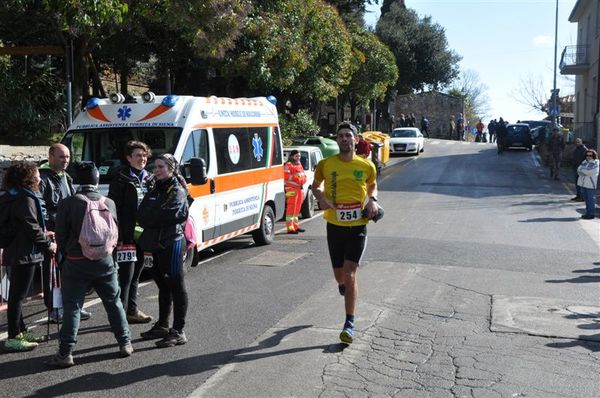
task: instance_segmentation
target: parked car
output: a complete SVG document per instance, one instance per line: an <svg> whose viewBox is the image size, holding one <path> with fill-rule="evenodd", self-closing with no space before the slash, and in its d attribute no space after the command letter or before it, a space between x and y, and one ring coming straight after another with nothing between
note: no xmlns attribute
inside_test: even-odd
<svg viewBox="0 0 600 398"><path fill-rule="evenodd" d="M318 204L310 188L314 179L314 172L318 162L324 158L319 148L312 146L292 146L292 147L283 147L284 158L287 163L287 161L290 151L297 150L300 152L301 157L300 161L305 171L307 177L307 181L303 186L304 198L305 198L301 208L301 214L303 218L308 218L313 217L315 209Z"/></svg>
<svg viewBox="0 0 600 398"><path fill-rule="evenodd" d="M418 156L420 153L424 151L424 137L419 128L413 127L401 127L399 128L395 128L390 134L390 154L414 154Z"/></svg>
<svg viewBox="0 0 600 398"><path fill-rule="evenodd" d="M552 122L547 120L540 120L536 121L528 120L520 121L520 123L524 123L528 125L530 129L530 133L534 144L539 146L542 142L546 142L551 134Z"/></svg>
<svg viewBox="0 0 600 398"><path fill-rule="evenodd" d="M517 123L513 124L509 124L507 127L507 135L505 139L504 146L505 149L512 147L522 147L531 150L533 145L533 140L530 132L530 128L528 124L524 123Z"/></svg>
<svg viewBox="0 0 600 398"><path fill-rule="evenodd" d="M339 147L336 141L332 139L324 137L318 136L314 136L312 137L300 137L293 139L293 144L296 145L315 146L320 149L322 154L325 158L339 153Z"/></svg>

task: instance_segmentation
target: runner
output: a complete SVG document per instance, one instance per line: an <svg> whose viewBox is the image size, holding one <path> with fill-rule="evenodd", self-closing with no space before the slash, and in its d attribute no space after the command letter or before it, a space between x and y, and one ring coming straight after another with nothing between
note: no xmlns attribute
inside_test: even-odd
<svg viewBox="0 0 600 398"><path fill-rule="evenodd" d="M337 137L340 153L319 162L315 171L312 191L324 213L324 217L327 222L327 238L330 257L340 294L344 296L346 315L346 319L340 336L341 342L352 344L357 298L357 270L367 243L367 230L366 225L370 219L377 214L377 210L375 194L377 189L376 180L376 170L373 163L355 154L355 146L358 140L356 128L347 121L338 126ZM324 182L324 190L319 189ZM364 212L367 218L362 218Z"/></svg>

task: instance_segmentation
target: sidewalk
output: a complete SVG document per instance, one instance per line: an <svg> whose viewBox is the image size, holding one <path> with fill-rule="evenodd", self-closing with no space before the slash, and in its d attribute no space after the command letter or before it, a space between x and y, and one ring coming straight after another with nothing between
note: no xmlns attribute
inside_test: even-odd
<svg viewBox="0 0 600 398"><path fill-rule="evenodd" d="M600 321L600 307L571 302L566 297L577 297L573 290L581 287L565 287L557 299L547 300L513 297L526 284L532 284L531 295L549 296L548 287L539 275L517 272L425 266L387 262L373 262L360 269L360 295L355 342L348 347L338 342L343 302L334 285L317 293L225 366L190 396L195 397L239 397L244 396L277 397L389 396L400 397L513 397L517 396L540 397L598 397L598 375L600 371L600 333L592 327ZM503 295L487 294L490 279L499 285ZM559 336L553 339L540 336Z"/></svg>

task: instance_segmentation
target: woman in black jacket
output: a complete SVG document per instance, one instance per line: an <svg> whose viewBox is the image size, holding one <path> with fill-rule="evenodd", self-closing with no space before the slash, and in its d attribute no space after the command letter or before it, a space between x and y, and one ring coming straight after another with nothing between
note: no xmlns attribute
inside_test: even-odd
<svg viewBox="0 0 600 398"><path fill-rule="evenodd" d="M178 167L175 158L169 153L156 156L154 163L154 170L156 182L154 187L144 198L138 209L137 216L139 224L144 230L139 240L140 245L144 250L153 252L153 264L152 273L159 290L159 319L150 330L141 334L143 339L154 339L163 338L155 344L162 348L185 344L187 340L184 332L185 320L188 304L188 297L184 281L183 259L186 248L186 243L184 237L184 225L188 217L188 208L187 191L184 180L178 173ZM169 329L169 317L171 310L173 304L173 327Z"/></svg>
<svg viewBox="0 0 600 398"><path fill-rule="evenodd" d="M36 193L39 189L40 177L39 171L35 163L24 161L13 165L7 171L4 177L3 186L4 193L0 198L0 206L10 206L9 221L15 233L13 239L3 252L2 265L10 267L10 283L7 314L8 332L8 338L4 344L5 351L19 352L33 350L37 345L37 339L25 327L22 311L22 302L26 297L32 283L36 267L40 265L44 258L44 252L54 255L56 251L56 244L46 235L42 205Z"/></svg>
<svg viewBox="0 0 600 398"><path fill-rule="evenodd" d="M114 201L117 209L117 215L119 222L119 241L116 251L119 268L119 283L121 291L120 297L129 323L147 323L151 321L152 317L139 310L137 304L137 293L140 275L143 269L144 252L135 246L134 233L137 221L136 216L137 209L144 196L152 187L154 182L153 175L144 169L148 158L151 154L150 148L144 143L139 141L129 141L126 145L125 154L128 164L122 167L112 181L109 187L108 197Z"/></svg>

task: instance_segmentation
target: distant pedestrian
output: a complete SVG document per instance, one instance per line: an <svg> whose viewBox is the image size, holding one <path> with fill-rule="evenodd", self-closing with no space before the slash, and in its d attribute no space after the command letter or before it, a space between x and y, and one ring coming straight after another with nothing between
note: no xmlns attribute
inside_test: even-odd
<svg viewBox="0 0 600 398"><path fill-rule="evenodd" d="M576 196L571 199L571 201L582 202L584 201L582 190L578 183L579 176L578 172L578 168L585 159L586 161L586 153L588 149L583 143L582 138L575 138L575 144L576 146L573 152L572 157L572 169L574 173L575 178Z"/></svg>
<svg viewBox="0 0 600 398"><path fill-rule="evenodd" d="M496 125L496 130L497 142L498 154L502 155L503 153L506 137L508 133L506 124L502 117L500 117L497 124Z"/></svg>
<svg viewBox="0 0 600 398"><path fill-rule="evenodd" d="M449 123L449 139L452 140L455 134L456 129L456 125L455 120L453 114L450 118Z"/></svg>
<svg viewBox="0 0 600 398"><path fill-rule="evenodd" d="M458 113L456 120L457 138L457 140L462 141L464 138L464 133L465 121L462 113Z"/></svg>
<svg viewBox="0 0 600 398"><path fill-rule="evenodd" d="M599 172L599 162L596 150L587 149L586 154L586 158L578 168L579 179L578 180L578 185L581 186L586 206L586 213L580 218L585 219L595 219L595 197Z"/></svg>
<svg viewBox="0 0 600 398"><path fill-rule="evenodd" d="M358 134L358 138L359 140L356 146L356 154L366 159L368 159L371 153L371 143L364 139L364 137L362 134Z"/></svg>
<svg viewBox="0 0 600 398"><path fill-rule="evenodd" d="M563 151L565 146L563 136L559 132L558 128L554 127L552 130L552 134L550 138L549 147L549 151L551 156L550 169L550 177L555 180L559 180L559 175L562 158Z"/></svg>
<svg viewBox="0 0 600 398"><path fill-rule="evenodd" d="M421 126L421 130L422 134L428 138L429 138L429 132L428 134L429 124L429 120L425 117L427 116L423 115L420 122Z"/></svg>
<svg viewBox="0 0 600 398"><path fill-rule="evenodd" d="M496 141L496 128L497 124L495 119L493 119L489 122L488 126L489 140L490 143L495 143Z"/></svg>
<svg viewBox="0 0 600 398"><path fill-rule="evenodd" d="M8 246L3 250L2 264L9 269L9 289L7 315L8 338L4 343L4 350L8 352L30 351L38 346L38 339L26 328L22 311L22 304L26 297L32 284L36 268L40 266L44 258L44 254L51 256L56 253L57 246L46 233L44 216L41 202L37 194L41 180L37 166L34 162L23 161L9 167L5 173L2 190L6 191L0 196L0 207L9 206L9 223L14 233L14 237Z"/></svg>
<svg viewBox="0 0 600 398"><path fill-rule="evenodd" d="M65 254L65 260L62 265L63 322L59 334L60 339L58 352L45 363L50 366L67 368L75 365L72 354L76 344L80 321L80 310L83 306L87 290L93 287L101 300L106 311L112 332L119 346L119 356L127 357L133 354L133 348L130 341L130 332L125 312L120 299L117 266L113 258L113 250L117 243L118 232L117 225L117 214L114 202L98 193L99 173L93 162L82 162L75 165L75 173L79 185L76 195L67 198L59 203L56 221L56 238L59 249ZM86 243L86 239L96 238L100 232L104 238L102 246ZM94 248L94 256L89 252Z"/></svg>
<svg viewBox="0 0 600 398"><path fill-rule="evenodd" d="M416 118L414 114L415 113L410 113L409 117L408 118L408 123L407 127L416 127Z"/></svg>
<svg viewBox="0 0 600 398"><path fill-rule="evenodd" d="M406 118L404 114L402 113L401 112L400 117L398 123L399 123L399 127L407 127L407 123L408 123Z"/></svg>
<svg viewBox="0 0 600 398"><path fill-rule="evenodd" d="M476 142L482 142L484 141L483 132L485 126L481 119L479 119L478 122L475 127L476 131Z"/></svg>

